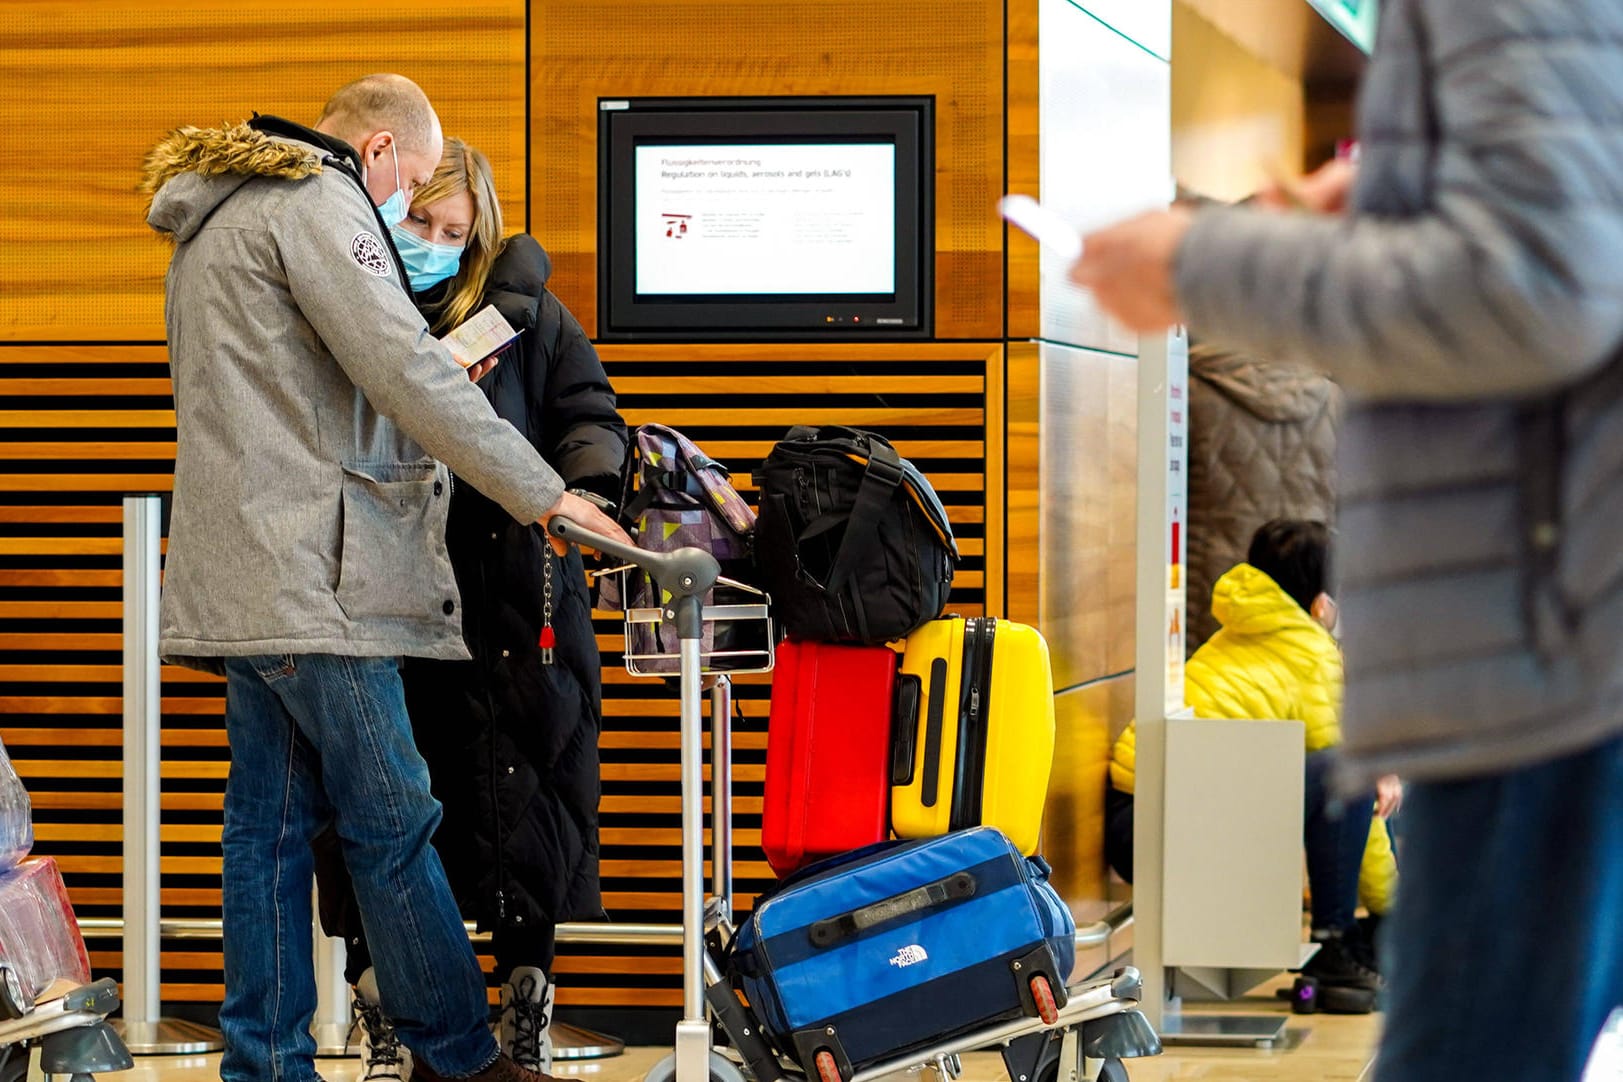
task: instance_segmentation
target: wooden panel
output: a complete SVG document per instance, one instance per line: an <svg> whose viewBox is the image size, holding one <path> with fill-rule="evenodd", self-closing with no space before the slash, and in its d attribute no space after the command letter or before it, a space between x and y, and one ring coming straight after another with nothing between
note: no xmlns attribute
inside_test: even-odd
<svg viewBox="0 0 1623 1082"><path fill-rule="evenodd" d="M1002 232L993 208L1003 184L1003 16L1001 0L897 0L879 6L862 0L807 0L791 9L745 0L663 0L657 3L625 3L620 0L576 0L532 7L533 132L535 189L546 194L534 208L534 230L555 258L554 288L587 329L596 334L596 137L599 97L719 95L934 95L936 99L936 334L943 338L1001 338Z"/></svg>
<svg viewBox="0 0 1623 1082"><path fill-rule="evenodd" d="M1007 190L1041 197L1040 85L1038 0L1007 0L1008 33L1007 58ZM1041 333L1040 302L1040 264L1038 243L1018 229L1005 226L1007 265L1006 335L1011 339L1037 338Z"/></svg>
<svg viewBox="0 0 1623 1082"><path fill-rule="evenodd" d="M1174 17L1181 6L1198 15L1258 62L1264 63L1305 85L1355 87L1367 65L1367 56L1310 3L1301 3L1296 0L1174 0ZM1189 43L1181 37L1175 22L1173 29L1174 46L1181 63ZM1375 11L1372 4L1364 14Z"/></svg>
<svg viewBox="0 0 1623 1082"><path fill-rule="evenodd" d="M386 17L360 0L283 0L275 4L234 5L215 0L9 0L0 27L0 84L50 106L9 112L10 136L0 150L0 220L7 222L7 283L0 295L0 324L14 340L159 340L163 335L162 276L169 251L144 224L144 199L136 190L143 155L167 130L183 124L210 126L247 119L254 109L313 124L327 95L343 83L386 65L417 80L436 103L446 132L466 138L490 155L509 222L525 221L525 1L521 0L414 0L389 6ZM41 162L50 162L51 183L39 183Z"/></svg>
<svg viewBox="0 0 1623 1082"><path fill-rule="evenodd" d="M1007 574L1006 535L1007 530L1006 420L1007 348L988 359L985 396L987 448L983 481L985 504L984 545L987 550L1005 557L989 565L981 580L987 614L1006 617ZM968 577L976 573L960 571L954 581L955 589L962 578L964 587L969 586Z"/></svg>
<svg viewBox="0 0 1623 1082"><path fill-rule="evenodd" d="M1006 398L1006 550L1007 612L1011 619L1036 625L1040 618L1039 585L1041 550L1039 499L1041 488L1041 442L1040 438L1041 370L1037 343L1011 343L1008 347Z"/></svg>
<svg viewBox="0 0 1623 1082"><path fill-rule="evenodd" d="M118 613L119 493L168 490L175 443L161 346L85 346L88 341L157 341L162 335L160 280L166 252L144 227L134 179L143 150L174 124L236 120L255 108L309 121L328 89L376 66L377 14L349 0L306 0L240 9L211 0L58 3L8 3L0 70L61 107L27 117L0 157L0 214L16 226L0 317L15 345L1 347L0 429L0 732L25 758L44 850L71 862L70 889L83 916L116 914L119 830ZM420 81L439 105L446 126L491 154L510 229L526 224L525 188L538 185L535 230L557 259L556 288L590 329L595 323L595 98L603 94L935 94L937 101L936 331L945 339L984 339L991 344L627 347L603 350L629 417L682 424L754 494L747 475L791 422L856 423L885 432L938 483L965 555L952 607L968 615L1003 605L1002 418L1003 240L991 206L1003 187L1002 4L908 0L879 8L849 0L814 0L786 20L773 7L734 0L670 0L642 6L587 0L551 5L494 0L457 4L411 0L390 10L389 63ZM618 666L618 623L604 617L597 630L605 649L605 905L620 920L675 918L675 703L658 683L631 680ZM225 758L219 682L165 670L163 904L173 916L218 914L218 836ZM563 1005L676 1006L674 955L573 947L560 960ZM767 875L757 853L766 680L740 681L736 797L744 907ZM217 1001L222 992L212 951L166 950L163 993L170 1001ZM16 184L41 160L72 179L47 199ZM104 84L111 74L134 107L108 123ZM534 83L523 85L525 8L531 15ZM518 120L527 92L536 104L528 126ZM117 965L117 951L97 950L98 968ZM60 131L93 132L95 139L63 142ZM534 173L521 173L529 141Z"/></svg>
<svg viewBox="0 0 1623 1082"><path fill-rule="evenodd" d="M1172 67L1172 169L1180 185L1215 199L1238 200L1250 194L1269 179L1269 173L1292 176L1303 168L1305 128L1304 88L1298 79L1251 52L1193 8L1180 0L1173 4L1173 34L1179 60ZM1321 21L1302 3L1304 23Z"/></svg>
<svg viewBox="0 0 1623 1082"><path fill-rule="evenodd" d="M167 385L163 351L140 346L1 347L0 418L12 424L0 449L0 691L0 732L33 794L41 850L59 857L82 916L118 914L121 817L119 478L150 477L146 490L168 489L176 436L167 393ZM937 483L963 551L952 607L977 615L1003 581L1002 440L1003 380L1002 347L987 342L862 346L605 347L602 352L628 418L673 420L728 465L748 499L755 496L748 477L791 423L853 423L883 431ZM661 682L631 679L619 665L620 625L614 614L598 613L597 632L605 660L603 841L605 904L617 920L673 920L679 906L677 703ZM172 916L216 916L219 902L219 829L228 754L221 725L223 686L216 678L167 666L163 672L163 904ZM564 953L563 1003L576 1006L675 1003L674 955L572 945ZM758 851L768 677L739 679L735 782L739 888L745 904L771 876ZM219 995L219 975L211 954L185 942L164 954L164 994L171 999ZM97 951L104 969L116 965L116 953Z"/></svg>

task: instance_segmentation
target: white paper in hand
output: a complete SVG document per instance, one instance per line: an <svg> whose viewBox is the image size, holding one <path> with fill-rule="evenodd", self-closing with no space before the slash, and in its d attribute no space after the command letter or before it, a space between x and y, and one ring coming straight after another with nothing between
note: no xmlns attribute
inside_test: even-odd
<svg viewBox="0 0 1623 1082"><path fill-rule="evenodd" d="M1030 196L1016 194L1003 197L999 203L999 211L1004 218L1036 239L1044 246L1070 261L1080 258L1083 248L1082 236L1078 229Z"/></svg>
<svg viewBox="0 0 1623 1082"><path fill-rule="evenodd" d="M485 359L514 340L519 335L493 305L487 305L440 340L464 369Z"/></svg>

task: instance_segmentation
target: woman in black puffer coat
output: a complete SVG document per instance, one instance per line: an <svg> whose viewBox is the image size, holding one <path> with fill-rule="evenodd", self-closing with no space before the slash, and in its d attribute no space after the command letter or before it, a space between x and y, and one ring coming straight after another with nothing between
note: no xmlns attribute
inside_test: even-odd
<svg viewBox="0 0 1623 1082"><path fill-rule="evenodd" d="M556 556L537 524L521 524L466 483L453 483L446 540L462 600L463 633L473 660L454 662L406 659L402 667L408 711L445 816L434 841L463 914L492 932L503 1006L502 1047L521 1065L545 1071L550 1061L551 973L557 922L601 919L598 859L600 668L581 553ZM492 304L519 333L518 340L471 370L498 414L527 436L573 492L617 500L628 435L601 362L578 322L546 287L551 261L536 240L523 233L501 242L501 222L488 163L477 150L448 138L441 164L394 233L419 303L435 333L441 335ZM350 951L348 970L367 1040L369 1077L390 1077L398 1051L365 972L369 964L359 923L346 903L323 901L323 918L330 934L343 934ZM550 597L551 650L542 646Z"/></svg>

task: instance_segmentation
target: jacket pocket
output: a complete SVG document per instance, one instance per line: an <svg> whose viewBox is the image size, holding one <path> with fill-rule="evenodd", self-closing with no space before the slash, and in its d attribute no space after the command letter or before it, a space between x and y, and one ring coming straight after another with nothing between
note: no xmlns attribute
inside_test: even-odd
<svg viewBox="0 0 1623 1082"><path fill-rule="evenodd" d="M427 619L446 616L455 611L457 593L444 539L445 521L449 500L448 487L437 462L375 463L342 467L342 547L336 599L347 617L353 620L369 617Z"/></svg>

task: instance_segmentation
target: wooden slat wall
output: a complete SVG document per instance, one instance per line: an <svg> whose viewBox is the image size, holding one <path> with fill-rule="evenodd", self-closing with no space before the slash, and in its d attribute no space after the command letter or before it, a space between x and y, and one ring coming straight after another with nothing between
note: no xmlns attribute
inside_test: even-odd
<svg viewBox="0 0 1623 1082"><path fill-rule="evenodd" d="M749 473L790 423L848 423L883 431L927 471L947 502L964 556L952 608L966 614L1005 609L1005 472L1005 399L1003 238L991 207L1004 185L1003 4L811 0L786 20L776 6L745 0L667 0L635 6L600 0L405 0L383 23L356 0L300 0L228 9L211 0L87 0L79 5L15 0L0 27L0 82L54 108L25 111L0 153L0 216L13 225L0 308L0 732L34 795L40 852L59 857L81 916L119 915L121 816L119 498L124 491L169 491L175 440L162 338L162 275L168 251L146 231L134 187L141 154L170 126L237 121L254 109L311 121L330 88L380 66L406 72L430 91L449 133L464 136L491 155L510 230L528 221L556 258L555 288L590 330L595 324L595 125L598 94L935 94L937 98L937 342L908 345L680 345L604 347L603 354L629 420L676 423L727 464L750 498ZM605 901L616 919L677 919L676 704L662 684L631 680L618 665L619 623L606 615L597 624L605 661ZM219 681L169 667L164 670L162 897L167 916L213 917L219 914L219 833L226 755ZM678 962L673 951L583 947L564 950L562 1003L572 1006L676 1006ZM758 843L767 681L741 680L735 780L742 902L765 881ZM162 986L169 1001L217 1002L223 990L216 944L167 942ZM94 966L117 976L117 940L91 942ZM36 179L48 161L53 183L45 195Z"/></svg>
<svg viewBox="0 0 1623 1082"><path fill-rule="evenodd" d="M168 491L174 447L164 349L162 278L169 252L144 224L138 173L145 150L173 126L236 123L258 110L312 123L332 88L386 65L416 77L436 103L447 131L468 138L490 155L509 220L521 225L526 215L526 0L415 1L394 5L385 21L359 0L298 0L235 7L210 0L12 0L0 25L0 74L11 135L0 148L0 217L8 227L0 306L0 629L0 730L34 793L40 851L59 856L82 915L118 916L120 817L119 495L125 491ZM218 916L218 834L225 751L219 724L219 685L193 673L165 669L163 902L170 916ZM164 953L164 996L214 1002L220 995L219 954L172 948ZM116 940L90 943L96 970L116 976L120 960Z"/></svg>
<svg viewBox="0 0 1623 1082"><path fill-rule="evenodd" d="M0 731L35 799L40 851L59 857L81 916L118 915L120 841L120 494L129 489L169 491L174 434L160 347L10 347L0 347ZM833 348L816 346L606 347L602 352L630 423L657 418L680 426L734 469L740 489L753 496L749 474L791 422L862 424L885 432L931 475L947 505L964 554L953 607L969 615L986 604L988 495L985 484L989 389L1002 377L1001 347L940 344ZM605 662L603 865L606 904L616 920L672 920L679 902L676 703L662 683L631 679L619 666L619 622L605 614L597 624ZM206 675L166 667L163 690L163 902L168 916L218 916L220 809L228 758L221 722L223 686ZM562 1003L573 1006L677 1005L675 954L577 946L564 952ZM743 677L737 692L745 717L737 733L735 783L741 887L745 904L769 875L758 849L767 680ZM180 942L164 953L164 994L173 1000L219 998L219 953ZM97 969L117 969L118 953L94 943ZM48 378L32 374L57 353L73 357Z"/></svg>

